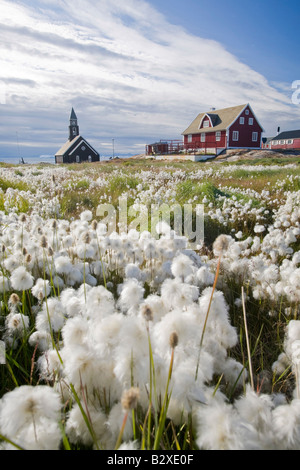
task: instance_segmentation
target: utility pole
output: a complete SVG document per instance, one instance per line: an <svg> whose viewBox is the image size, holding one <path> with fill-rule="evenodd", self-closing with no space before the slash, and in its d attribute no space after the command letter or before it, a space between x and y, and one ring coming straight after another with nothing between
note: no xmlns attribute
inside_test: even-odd
<svg viewBox="0 0 300 470"><path fill-rule="evenodd" d="M113 149L113 159L114 157L114 140L116 139L112 139Z"/></svg>

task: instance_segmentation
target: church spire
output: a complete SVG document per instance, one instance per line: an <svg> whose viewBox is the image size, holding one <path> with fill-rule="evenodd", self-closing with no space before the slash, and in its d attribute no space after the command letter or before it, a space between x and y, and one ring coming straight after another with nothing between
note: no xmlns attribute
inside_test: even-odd
<svg viewBox="0 0 300 470"><path fill-rule="evenodd" d="M69 128L69 141L73 140L75 137L79 135L79 129L77 117L73 107L72 108L69 121L70 121Z"/></svg>

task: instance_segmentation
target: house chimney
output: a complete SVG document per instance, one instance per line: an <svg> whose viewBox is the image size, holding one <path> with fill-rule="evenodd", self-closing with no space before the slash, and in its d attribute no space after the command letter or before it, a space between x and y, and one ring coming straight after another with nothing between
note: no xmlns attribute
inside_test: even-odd
<svg viewBox="0 0 300 470"><path fill-rule="evenodd" d="M278 127L277 130L277 136L280 132L280 127Z"/></svg>

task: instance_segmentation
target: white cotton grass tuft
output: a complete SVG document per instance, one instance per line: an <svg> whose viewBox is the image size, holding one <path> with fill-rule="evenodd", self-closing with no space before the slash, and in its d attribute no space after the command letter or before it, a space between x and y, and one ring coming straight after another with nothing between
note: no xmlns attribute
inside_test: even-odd
<svg viewBox="0 0 300 470"><path fill-rule="evenodd" d="M109 434L108 428L106 423L107 419L105 414L101 408L91 405L90 404L88 413L93 427L94 436L92 436L87 426L82 412L78 404L75 404L68 414L66 426L66 433L69 440L72 444L83 444L86 446L93 446L95 443L95 438L99 448L102 448L103 441L108 439L107 433Z"/></svg>
<svg viewBox="0 0 300 470"><path fill-rule="evenodd" d="M136 310L139 306L143 299L144 291L144 287L134 278L126 280L123 284L119 286L119 290L120 294L118 303L120 307L123 311L131 312Z"/></svg>
<svg viewBox="0 0 300 470"><path fill-rule="evenodd" d="M63 326L65 322L65 313L62 304L58 298L52 297L43 303L42 308L38 314L37 314L35 323L37 331L42 331L49 332L52 330L56 332L60 330Z"/></svg>
<svg viewBox="0 0 300 470"><path fill-rule="evenodd" d="M58 450L61 442L61 434L59 424L61 405L60 397L51 387L39 385L35 386L31 386L23 385L4 395L0 402L0 433L26 450ZM13 446L8 447L13 449Z"/></svg>
<svg viewBox="0 0 300 470"><path fill-rule="evenodd" d="M183 281L194 272L194 266L192 261L188 256L184 254L179 255L173 259L171 267L171 271L174 276L179 278L183 280Z"/></svg>
<svg viewBox="0 0 300 470"><path fill-rule="evenodd" d="M255 429L249 424L241 418L232 405L219 400L212 400L211 402L200 406L197 411L196 416L196 431L197 437L196 442L200 450L260 450L260 447Z"/></svg>
<svg viewBox="0 0 300 470"><path fill-rule="evenodd" d="M41 300L48 296L50 296L49 295L51 291L49 280L40 278L38 278L31 290L33 296L35 297L39 300Z"/></svg>
<svg viewBox="0 0 300 470"><path fill-rule="evenodd" d="M11 336L19 337L26 336L27 333L29 329L29 317L20 313L16 313L12 312L6 317L5 322L6 330L8 335L13 335Z"/></svg>
<svg viewBox="0 0 300 470"><path fill-rule="evenodd" d="M33 285L33 276L27 271L25 267L21 266L17 267L12 273L10 278L10 282L12 286L12 288L18 291L29 290Z"/></svg>
<svg viewBox="0 0 300 470"><path fill-rule="evenodd" d="M92 211L88 210L84 210L86 211L81 212L80 217L81 221L91 221L93 217Z"/></svg>

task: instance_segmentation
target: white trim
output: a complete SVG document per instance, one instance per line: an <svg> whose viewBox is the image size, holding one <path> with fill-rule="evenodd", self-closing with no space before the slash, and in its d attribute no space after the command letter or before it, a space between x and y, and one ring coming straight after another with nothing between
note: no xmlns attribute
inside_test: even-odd
<svg viewBox="0 0 300 470"><path fill-rule="evenodd" d="M260 126L262 134L264 132L265 132L264 128L263 128L257 118L250 105L251 104L246 105L249 106L249 110L250 109L252 113L255 118L256 121L259 126Z"/></svg>
<svg viewBox="0 0 300 470"><path fill-rule="evenodd" d="M232 133L232 141L234 142L238 142L239 140L239 131L233 130Z"/></svg>
<svg viewBox="0 0 300 470"><path fill-rule="evenodd" d="M212 128L213 126L210 116L206 113L205 113L200 122L198 129L200 130L203 122L206 117L208 118Z"/></svg>
<svg viewBox="0 0 300 470"><path fill-rule="evenodd" d="M83 140L80 140L80 141L76 147L68 154L71 155L72 155L82 143L84 143L91 149L93 153L97 154L97 152L84 140L86 139L80 138Z"/></svg>

